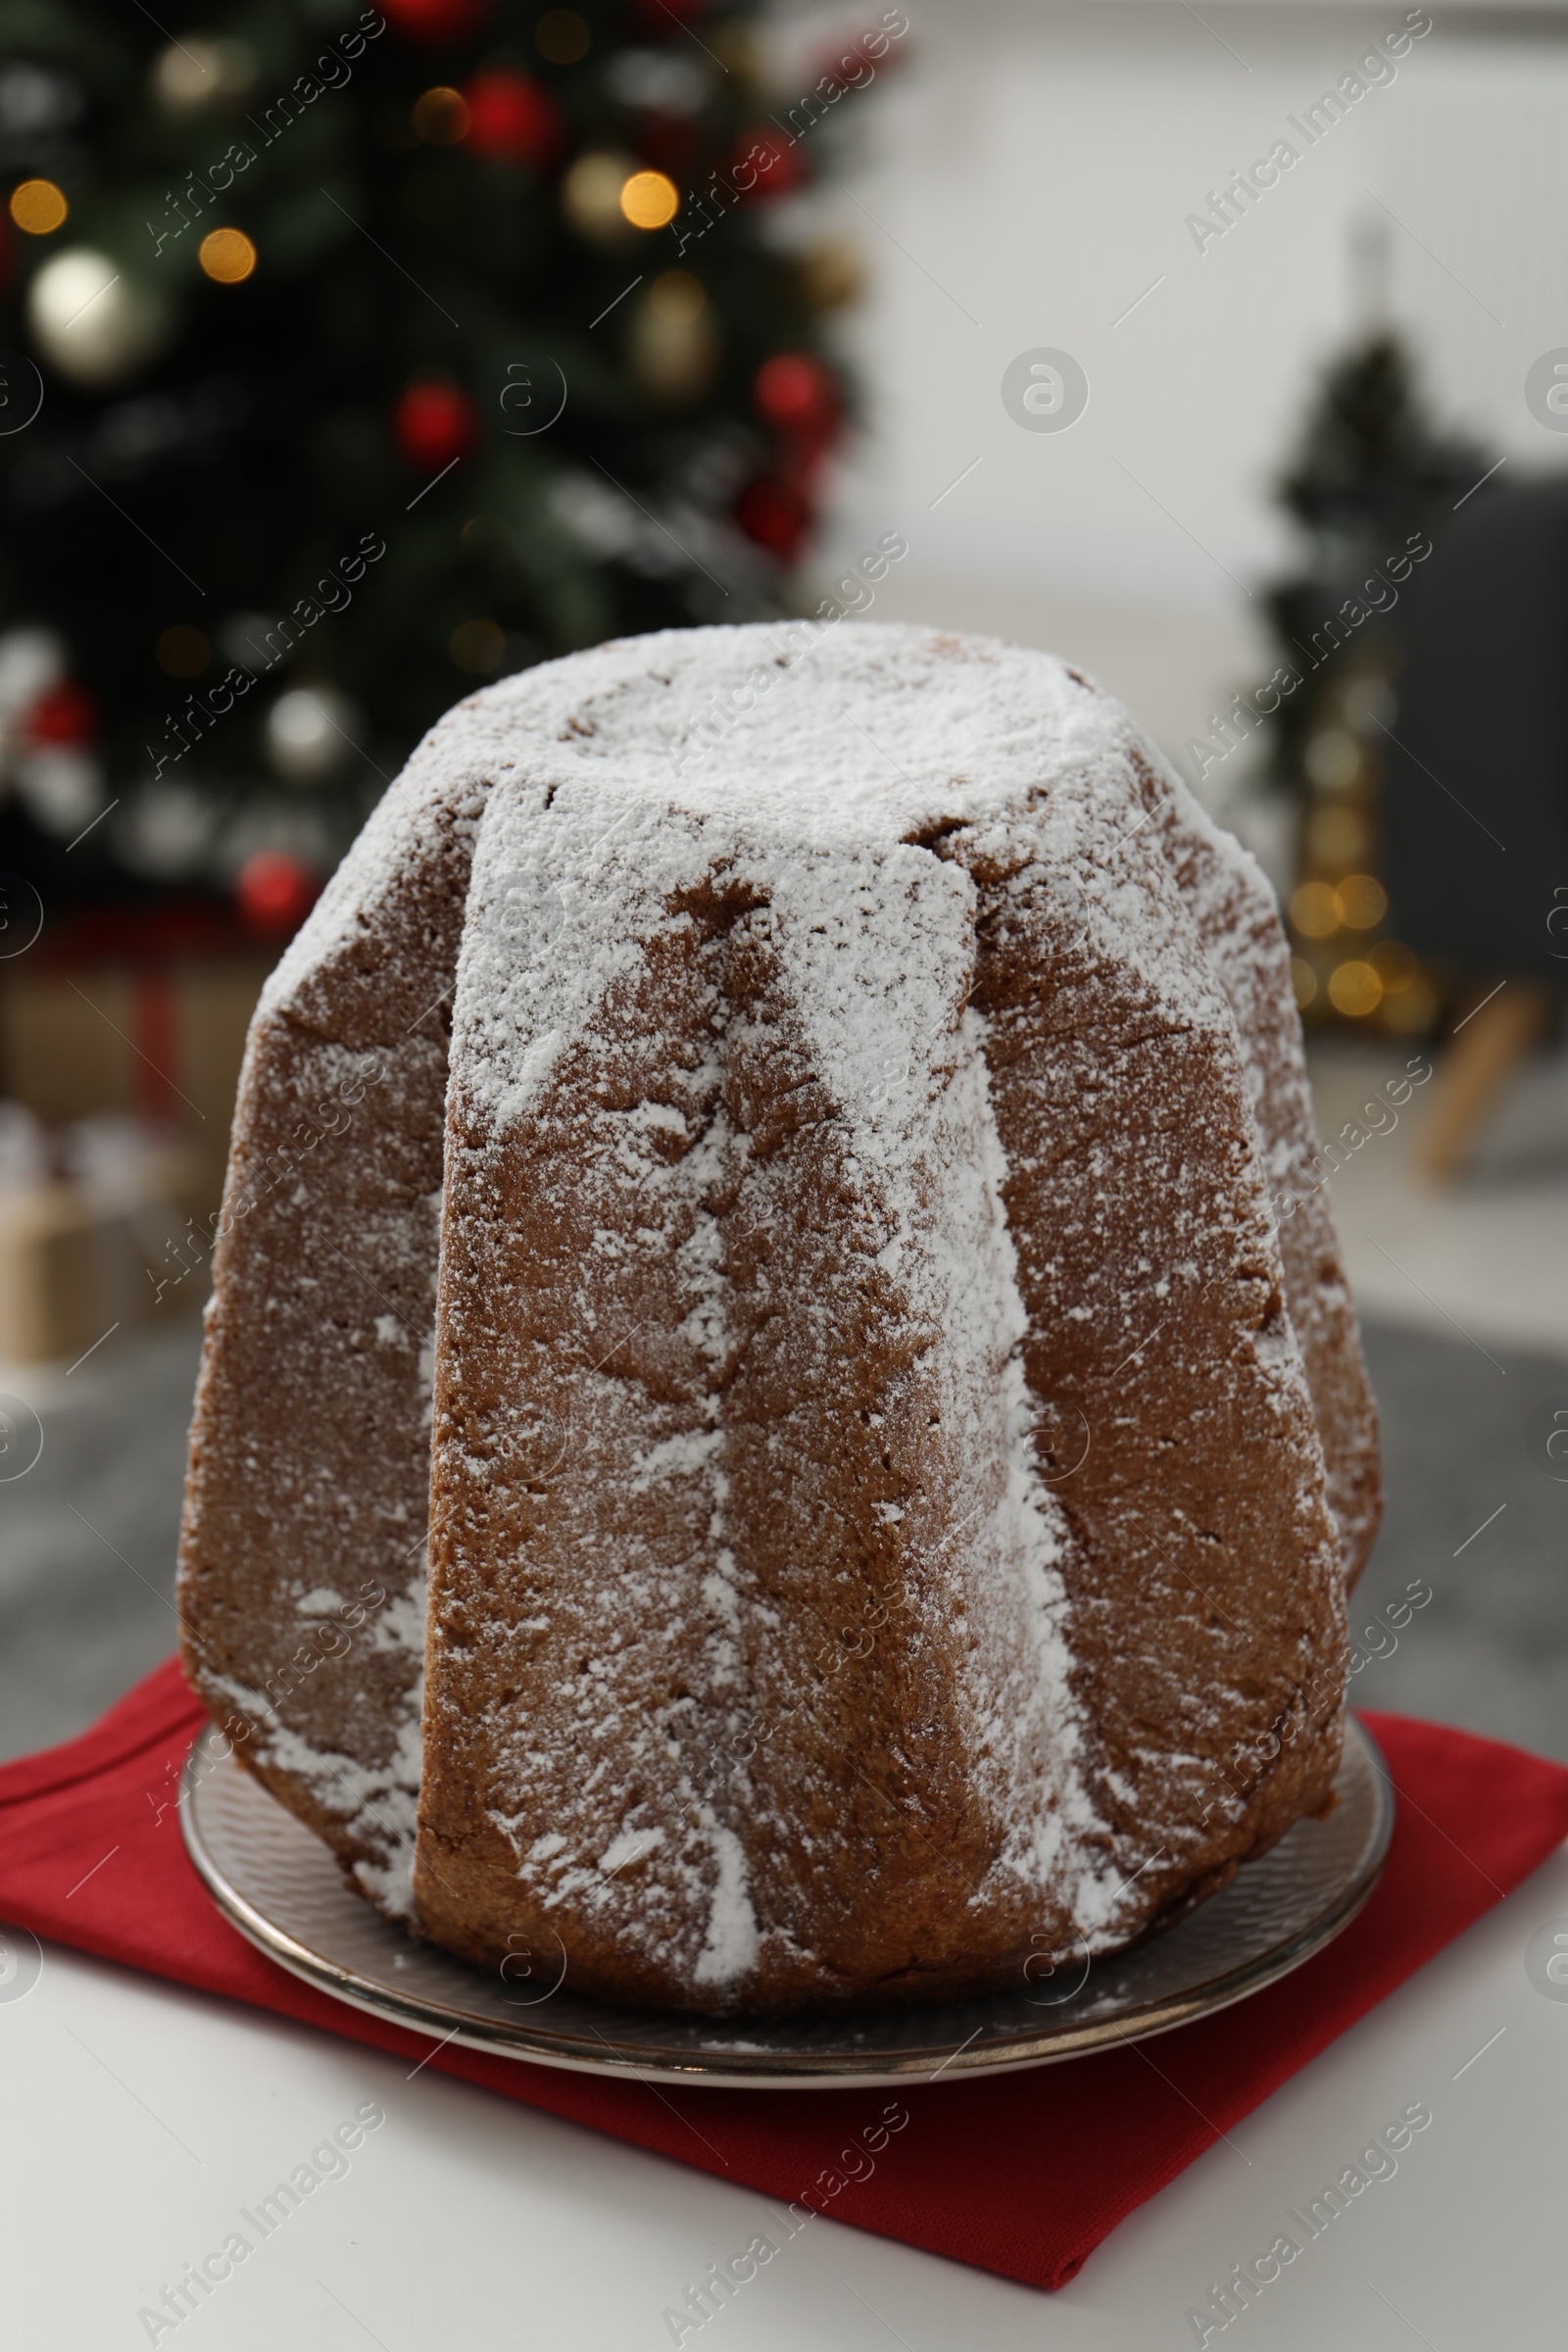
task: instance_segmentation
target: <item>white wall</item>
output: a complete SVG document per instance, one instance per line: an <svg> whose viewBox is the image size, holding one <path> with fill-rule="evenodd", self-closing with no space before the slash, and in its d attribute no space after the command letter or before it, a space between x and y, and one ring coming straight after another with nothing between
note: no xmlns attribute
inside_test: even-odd
<svg viewBox="0 0 1568 2352"><path fill-rule="evenodd" d="M1317 368L1347 337L1356 314L1355 230L1370 220L1384 231L1392 312L1414 336L1438 409L1521 470L1568 461L1568 444L1528 416L1521 385L1531 360L1568 339L1568 18L1435 13L1435 28L1236 225L1200 255L1183 221L1233 168L1257 158L1404 7L1162 5L1027 6L1015 0L906 0L907 65L864 108L862 168L826 211L862 250L872 289L848 333L869 395L870 428L844 478L834 548L850 554L878 528L903 529L912 550L880 596L877 612L991 629L1075 657L1130 701L1171 749L1200 728L1216 696L1268 674L1250 591L1288 557L1290 539L1270 500L1270 479L1293 440ZM998 387L1007 361L1032 345L1066 348L1089 373L1090 406L1068 432L1027 433L1004 413Z"/></svg>

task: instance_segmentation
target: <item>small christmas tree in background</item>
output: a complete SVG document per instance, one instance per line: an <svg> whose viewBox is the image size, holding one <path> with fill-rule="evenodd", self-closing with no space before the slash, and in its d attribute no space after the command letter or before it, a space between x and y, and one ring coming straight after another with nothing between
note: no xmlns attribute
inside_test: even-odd
<svg viewBox="0 0 1568 2352"><path fill-rule="evenodd" d="M289 0L215 8L195 26L95 0L0 0L0 162L8 194L0 345L0 863L34 882L50 914L85 901L234 891L254 926L289 927L421 731L467 687L620 632L768 614L807 542L847 398L824 317L854 286L852 257L791 243L777 204L819 172L839 99L875 75L839 49L783 97L767 86L754 0L583 0L573 9L503 0L382 0L381 8ZM883 30L859 47L886 62Z"/></svg>
<svg viewBox="0 0 1568 2352"><path fill-rule="evenodd" d="M1379 790L1389 727L1396 725L1396 682L1407 599L1419 591L1419 547L1430 547L1456 500L1476 486L1489 464L1479 449L1446 436L1430 421L1402 342L1379 322L1328 368L1307 416L1299 449L1278 487L1282 502L1307 534L1307 557L1298 574L1272 590L1267 601L1286 670L1297 677L1269 719L1271 779L1298 799L1300 814L1299 878L1289 903L1298 997L1305 1017L1374 1024L1409 1035L1430 1029L1440 1009L1439 987L1403 943L1381 934L1388 900L1379 876Z"/></svg>

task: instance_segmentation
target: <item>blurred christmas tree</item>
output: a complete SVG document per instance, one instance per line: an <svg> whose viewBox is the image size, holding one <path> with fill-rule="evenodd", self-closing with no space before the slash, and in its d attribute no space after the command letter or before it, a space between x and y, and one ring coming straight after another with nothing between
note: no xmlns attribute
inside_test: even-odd
<svg viewBox="0 0 1568 2352"><path fill-rule="evenodd" d="M1477 448L1444 433L1426 412L1410 358L1396 334L1380 322L1328 368L1309 411L1298 450L1279 485L1280 498L1306 534L1305 559L1298 572L1267 597L1282 658L1269 726L1271 779L1297 797L1300 813L1298 880L1290 901L1298 999L1305 1014L1414 1032L1429 1028L1439 1007L1432 981L1403 943L1381 935L1388 901L1379 876L1379 794L1384 751L1396 711L1396 683L1405 615L1443 522L1458 498L1475 489L1489 463Z"/></svg>
<svg viewBox="0 0 1568 2352"><path fill-rule="evenodd" d="M848 256L795 242L777 205L818 172L839 98L871 79L896 35L880 30L781 97L766 85L755 0L594 0L542 10L521 0L388 0L358 15L312 0L217 7L197 27L97 0L0 0L0 167L9 195L0 337L0 863L31 877L48 906L142 891L234 888L258 923L293 920L424 726L472 684L618 632L768 613L806 541L846 393L825 348L824 313L854 285Z"/></svg>

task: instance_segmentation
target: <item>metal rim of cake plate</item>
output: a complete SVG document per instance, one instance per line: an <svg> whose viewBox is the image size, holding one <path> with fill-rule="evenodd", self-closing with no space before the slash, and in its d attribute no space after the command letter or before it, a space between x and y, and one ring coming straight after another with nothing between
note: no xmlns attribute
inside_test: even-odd
<svg viewBox="0 0 1568 2352"><path fill-rule="evenodd" d="M1350 1716L1332 1805L1320 1818L1299 1820L1268 1853L1243 1865L1228 1886L1160 1935L1096 1961L1052 1954L1016 1991L937 2007L779 2021L635 2011L570 1992L564 1954L519 1955L512 1979L467 1964L397 1928L349 1886L329 1850L239 1765L215 1726L199 1736L184 1765L180 1812L188 1852L220 1910L265 1954L323 1993L401 2027L506 2058L613 2077L671 2079L706 2087L846 2088L1024 2070L1166 2032L1241 2000L1298 1967L1342 1931L1373 1892L1389 1849L1396 1805L1386 1767L1372 1737Z"/></svg>

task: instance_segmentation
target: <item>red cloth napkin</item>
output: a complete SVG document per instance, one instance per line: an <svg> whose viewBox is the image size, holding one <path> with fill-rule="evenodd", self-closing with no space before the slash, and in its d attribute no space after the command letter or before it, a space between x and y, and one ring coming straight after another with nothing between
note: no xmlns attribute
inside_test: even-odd
<svg viewBox="0 0 1568 2352"><path fill-rule="evenodd" d="M1331 1945L1281 1983L1219 2014L1152 2040L1029 2073L887 2090L778 2093L677 2089L564 2073L430 2042L329 2000L260 1955L217 1912L185 1855L175 1800L179 1766L202 1718L172 1660L152 1674L80 1740L0 1769L0 1918L68 1944L353 2037L762 2191L779 2206L773 2240L802 2228L810 2210L1044 2287L1062 2285L1113 2227L1521 1881L1568 1836L1568 1769L1506 1746L1395 1715L1368 1714L1399 1793L1397 1824L1385 1876L1368 1905Z"/></svg>

